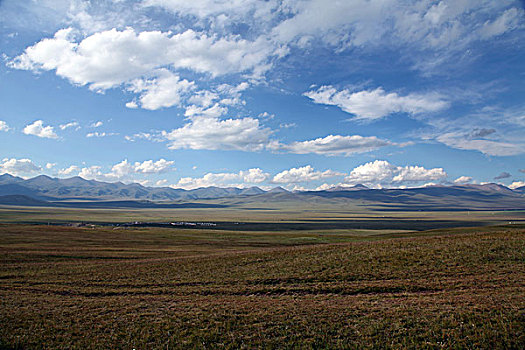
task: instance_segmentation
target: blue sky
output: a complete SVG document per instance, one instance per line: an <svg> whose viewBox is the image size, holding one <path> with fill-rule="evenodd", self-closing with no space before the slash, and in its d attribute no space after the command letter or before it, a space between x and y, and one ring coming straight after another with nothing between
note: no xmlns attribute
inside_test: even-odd
<svg viewBox="0 0 525 350"><path fill-rule="evenodd" d="M291 189L318 189L362 183L372 187L413 187L431 184L455 184L497 182L513 187L525 186L525 2L468 0L440 1L348 0L328 3L323 0L232 0L139 0L70 1L54 0L4 0L0 2L0 104L0 171L28 178L40 174L61 177L79 176L104 181L138 182L151 186L169 186L186 189L213 185L270 188L278 185Z"/></svg>

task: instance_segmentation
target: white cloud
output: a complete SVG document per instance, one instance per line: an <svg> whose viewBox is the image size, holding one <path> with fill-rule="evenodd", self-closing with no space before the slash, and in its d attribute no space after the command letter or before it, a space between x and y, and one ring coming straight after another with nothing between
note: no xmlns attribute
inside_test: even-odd
<svg viewBox="0 0 525 350"><path fill-rule="evenodd" d="M86 136L87 138L98 137L98 138L105 137L114 136L119 135L119 133L115 133L97 132L87 133Z"/></svg>
<svg viewBox="0 0 525 350"><path fill-rule="evenodd" d="M184 177L180 179L176 185L172 185L171 187L176 188L191 189L203 187L218 186L223 186L227 185L235 187L244 187L248 184L258 184L267 180L270 176L269 174L264 172L259 168L254 168L236 173L208 173L200 178Z"/></svg>
<svg viewBox="0 0 525 350"><path fill-rule="evenodd" d="M525 149L523 145L506 142L497 141L482 139L471 139L460 132L449 132L436 137L436 140L450 147L465 150L475 150L491 156L508 156L521 154L525 152Z"/></svg>
<svg viewBox="0 0 525 350"><path fill-rule="evenodd" d="M315 171L314 168L309 165L297 168L292 168L288 170L283 171L275 175L272 180L273 183L287 184L290 183L299 183L312 181L324 179L338 176L342 176L345 174L331 170L321 171Z"/></svg>
<svg viewBox="0 0 525 350"><path fill-rule="evenodd" d="M6 132L10 130L10 129L5 121L1 121L0 119L0 131L2 131Z"/></svg>
<svg viewBox="0 0 525 350"><path fill-rule="evenodd" d="M130 101L125 104L126 107L132 109L137 109L138 107L138 103L137 105L136 101Z"/></svg>
<svg viewBox="0 0 525 350"><path fill-rule="evenodd" d="M397 166L382 160L377 160L359 166L353 169L344 181L349 184L363 184L372 187L395 185L399 186L406 183L412 183L434 181L446 179L447 175L442 168L427 169L420 166Z"/></svg>
<svg viewBox="0 0 525 350"><path fill-rule="evenodd" d="M168 184L168 180L164 179L160 179L162 180L158 180L156 183L155 182L156 186L166 186Z"/></svg>
<svg viewBox="0 0 525 350"><path fill-rule="evenodd" d="M189 15L196 16L202 18L211 16L221 18L221 16L233 16L245 19L248 13L257 18L267 15L273 10L277 8L278 4L275 0L266 1L252 0L196 0L192 1L182 0L146 0L144 3L145 6L154 6L161 7L169 11L177 13L184 16Z"/></svg>
<svg viewBox="0 0 525 350"><path fill-rule="evenodd" d="M20 176L33 174L40 171L42 168L33 163L33 161L29 159L4 158L0 163L0 173L8 173L15 176Z"/></svg>
<svg viewBox="0 0 525 350"><path fill-rule="evenodd" d="M74 165L72 165L67 168L61 169L57 173L61 176L69 176L77 173L81 170L78 166Z"/></svg>
<svg viewBox="0 0 525 350"><path fill-rule="evenodd" d="M158 71L159 68L170 67L177 69L187 69L200 73L206 73L215 76L231 73L256 72L267 64L267 58L274 54L271 44L263 37L250 42L237 36L231 36L219 38L188 29L184 32L175 34L169 32L151 31L135 32L131 27L121 31L116 29L99 32L89 36L76 43L73 29L69 28L57 31L53 38L44 39L29 48L9 63L12 68L31 70L55 70L57 75L67 79L78 85L87 85L94 90L102 90L114 87L141 77L161 74L165 70ZM172 82L165 82L171 87Z"/></svg>
<svg viewBox="0 0 525 350"><path fill-rule="evenodd" d="M224 105L228 105L232 106L246 104L241 98L241 93L249 88L250 84L246 82L242 82L235 86L227 84L222 84L218 86L217 91L225 97L219 102Z"/></svg>
<svg viewBox="0 0 525 350"><path fill-rule="evenodd" d="M293 142L289 144L284 144L277 142L272 142L268 148L275 151L281 151L298 154L305 154L312 153L331 156L341 155L346 156L356 153L361 153L396 144L385 140L379 139L375 136L365 137L358 135L347 136L337 135L328 135L327 137L311 140L299 142Z"/></svg>
<svg viewBox="0 0 525 350"><path fill-rule="evenodd" d="M263 120L271 120L275 118L275 115L273 114L271 114L265 111L265 112L259 114L258 117L262 119Z"/></svg>
<svg viewBox="0 0 525 350"><path fill-rule="evenodd" d="M454 180L455 185L456 184L464 184L471 183L473 179L472 177L465 176L461 176Z"/></svg>
<svg viewBox="0 0 525 350"><path fill-rule="evenodd" d="M487 21L479 31L480 35L485 39L501 35L508 31L515 29L519 26L520 20L524 14L523 10L515 8L512 8L507 10L500 16L492 22Z"/></svg>
<svg viewBox="0 0 525 350"><path fill-rule="evenodd" d="M157 132L149 133L144 132L140 132L140 133L133 134L132 136L126 135L124 138L128 141L133 142L137 140L141 139L158 142L163 142L164 140L161 134Z"/></svg>
<svg viewBox="0 0 525 350"><path fill-rule="evenodd" d="M297 124L295 123L282 123L278 126L282 129L286 129L293 128L297 127Z"/></svg>
<svg viewBox="0 0 525 350"><path fill-rule="evenodd" d="M97 128L103 125L103 122L102 121L98 121L93 123L89 126L91 127L94 128Z"/></svg>
<svg viewBox="0 0 525 350"><path fill-rule="evenodd" d="M210 91L205 90L203 91L199 91L193 94L192 95L188 100L190 103L201 106L204 108L210 107L214 102L215 101L219 99L219 95L217 93Z"/></svg>
<svg viewBox="0 0 525 350"><path fill-rule="evenodd" d="M45 138L57 139L58 137L56 133L54 132L54 128L51 126L44 126L42 120L38 120L33 123L29 125L25 126L24 130L23 128L23 133L27 135L33 135L38 137Z"/></svg>
<svg viewBox="0 0 525 350"><path fill-rule="evenodd" d="M514 189L525 186L525 182L523 181L516 181L514 182L508 186L510 189Z"/></svg>
<svg viewBox="0 0 525 350"><path fill-rule="evenodd" d="M138 181L133 176L140 174L158 174L165 173L173 169L174 161L168 161L164 159L161 159L157 161L149 160L142 162L131 163L126 159L112 166L111 171L105 173L101 171L102 167L98 166L83 167L78 175L86 179L93 179L101 181L130 181L128 180Z"/></svg>
<svg viewBox="0 0 525 350"><path fill-rule="evenodd" d="M218 35L199 32L189 29L180 33L153 31L137 32L129 27L123 30L112 29L98 32L76 41L77 32L71 28L59 30L52 38L43 39L34 45L29 47L20 55L11 60L8 64L12 68L36 71L43 70L54 70L58 76L68 79L73 84L83 86L87 85L91 90L100 91L121 86L139 96L126 103L126 107L153 110L181 105L191 92L196 89L196 83L180 78L177 70L187 73L188 70L214 77L229 74L244 74L249 78L258 79L272 66L270 58L278 54L271 42L263 36L250 41L238 35ZM221 97L213 107L197 103L195 96L186 116L199 115L219 116L226 113L226 107L245 103L240 97L241 92L249 87L248 83L244 82L237 85L221 84L216 88Z"/></svg>
<svg viewBox="0 0 525 350"><path fill-rule="evenodd" d="M248 183L261 183L265 181L269 178L269 174L264 172L259 168L252 168L246 171L241 171L240 170L239 175L243 182Z"/></svg>
<svg viewBox="0 0 525 350"><path fill-rule="evenodd" d="M199 117L204 117L217 118L227 113L228 109L222 106L218 103L216 103L212 106L207 108L203 107L200 107L193 105L187 107L185 112L185 116L191 118L196 116Z"/></svg>
<svg viewBox="0 0 525 350"><path fill-rule="evenodd" d="M116 164L112 166L111 171L103 176L109 179L120 180L128 178L131 175L135 173L133 165L126 159L121 162Z"/></svg>
<svg viewBox="0 0 525 350"><path fill-rule="evenodd" d="M337 186L333 184L324 183L316 188L315 191L325 191L333 188Z"/></svg>
<svg viewBox="0 0 525 350"><path fill-rule="evenodd" d="M56 167L56 163L48 163L50 162L46 163L45 168L48 169L52 169L55 165Z"/></svg>
<svg viewBox="0 0 525 350"><path fill-rule="evenodd" d="M215 91L204 90L195 92L187 101L190 105L186 106L185 116L190 118L203 116L204 117L217 118L228 113L228 107L231 106L244 105L245 101L241 99L242 94L241 93L249 87L249 83L243 82L235 86L227 84L222 84L215 88Z"/></svg>
<svg viewBox="0 0 525 350"><path fill-rule="evenodd" d="M162 158L158 161L148 160L141 163L139 162L135 162L134 167L134 172L138 173L149 174L156 174L163 173L169 171L174 163L174 161L168 161Z"/></svg>
<svg viewBox="0 0 525 350"><path fill-rule="evenodd" d="M328 7L325 0L313 0L309 1L287 1L280 8L289 12L284 20L274 27L272 34L276 41L284 43L291 43L301 47L307 46L312 42L320 42L337 50L344 50L356 47L390 47L406 50L406 58L420 69L434 69L438 66L442 66L467 50L478 42L509 31L519 26L519 18L523 16L523 11L517 3L494 1L419 1L401 2L394 0L360 0L331 2ZM497 18L492 21L486 21L488 18Z"/></svg>
<svg viewBox="0 0 525 350"><path fill-rule="evenodd" d="M158 77L151 79L137 79L131 82L129 89L129 91L140 94L139 100L142 108L149 110L156 110L161 108L165 108L180 104L182 96L188 93L195 88L195 84L185 79L181 80L177 75L172 73L165 69L161 69L157 71ZM128 103L125 105L129 108L136 108L138 104Z"/></svg>
<svg viewBox="0 0 525 350"><path fill-rule="evenodd" d="M99 166L89 166L91 167L86 167L82 168L78 175L79 176L85 179L89 180L93 180L93 179L101 181L108 181L108 180L104 174L100 171L101 167Z"/></svg>
<svg viewBox="0 0 525 350"><path fill-rule="evenodd" d="M363 120L373 120L382 118L397 112L403 112L413 115L425 112L436 112L444 109L448 107L449 103L436 93L420 94L409 94L402 97L396 93L387 93L380 87L374 90L367 90L354 92L346 88L338 92L333 86L323 86L318 89L304 93L304 95L310 98L316 103L337 106L346 112L355 115L354 119Z"/></svg>
<svg viewBox="0 0 525 350"><path fill-rule="evenodd" d="M257 119L247 117L239 119L231 119L221 120L213 118L199 117L194 117L191 121L182 127L168 132L161 132L164 139L168 141L168 147L171 149L193 149L198 150L202 149L213 150L234 150L255 151L262 150L268 142L268 139L271 133L270 129L262 127Z"/></svg>
<svg viewBox="0 0 525 350"><path fill-rule="evenodd" d="M69 128L76 128L78 130L80 128L78 122L72 122L68 123L59 125L59 127L61 130L65 130Z"/></svg>
<svg viewBox="0 0 525 350"><path fill-rule="evenodd" d="M330 44L337 45L337 40L340 43L349 41L344 39L342 33L351 31L349 26L353 25L353 40L356 44L379 38L386 29L381 28L383 19L389 17L388 10L392 1L348 1L334 2L327 6L326 2L321 0L288 2L284 5L293 15L276 26L273 30L273 34L279 42L290 42L296 39L302 39L304 43L308 37L316 36Z"/></svg>

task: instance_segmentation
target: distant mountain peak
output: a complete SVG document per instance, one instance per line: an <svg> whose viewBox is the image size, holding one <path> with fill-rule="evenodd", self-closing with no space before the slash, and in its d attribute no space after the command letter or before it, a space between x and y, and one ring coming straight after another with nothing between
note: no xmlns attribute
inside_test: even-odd
<svg viewBox="0 0 525 350"><path fill-rule="evenodd" d="M268 193L287 193L291 192L287 190L280 186L278 186L273 188L270 190L266 192Z"/></svg>
<svg viewBox="0 0 525 350"><path fill-rule="evenodd" d="M37 176L36 176L33 178L29 180L43 180L41 179L50 180L54 180L57 178L53 178L47 175L42 174Z"/></svg>
<svg viewBox="0 0 525 350"><path fill-rule="evenodd" d="M14 176L8 173L5 173L0 175L0 182L5 183L11 183L15 182L24 181L24 179L19 177Z"/></svg>
<svg viewBox="0 0 525 350"><path fill-rule="evenodd" d="M330 189L327 190L333 192L340 191L352 191L365 190L369 190L370 188L364 185L360 184L355 184L357 185L349 186L341 186L341 185L330 188Z"/></svg>

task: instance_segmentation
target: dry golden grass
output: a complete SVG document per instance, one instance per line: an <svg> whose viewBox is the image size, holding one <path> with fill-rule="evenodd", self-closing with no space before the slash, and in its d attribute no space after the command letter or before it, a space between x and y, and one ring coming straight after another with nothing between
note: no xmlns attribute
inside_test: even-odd
<svg viewBox="0 0 525 350"><path fill-rule="evenodd" d="M420 233L415 237L391 238L339 243L297 246L297 233L267 235L262 233L222 233L204 231L144 229L137 230L85 229L60 227L3 225L0 229L0 343L3 348L153 349L181 348L449 348L520 349L525 347L525 227L515 226L444 230Z"/></svg>

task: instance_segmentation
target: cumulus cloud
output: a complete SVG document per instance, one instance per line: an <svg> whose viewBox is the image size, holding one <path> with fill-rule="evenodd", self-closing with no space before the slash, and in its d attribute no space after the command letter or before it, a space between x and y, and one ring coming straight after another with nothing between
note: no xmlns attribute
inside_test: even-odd
<svg viewBox="0 0 525 350"><path fill-rule="evenodd" d="M270 176L269 174L264 172L259 168L254 168L236 173L208 173L200 178L184 177L179 180L177 184L170 186L176 188L190 189L214 186L222 186L227 185L237 187L244 187L248 184L258 184L267 180Z"/></svg>
<svg viewBox="0 0 525 350"><path fill-rule="evenodd" d="M136 79L132 81L128 90L140 94L139 100L142 108L150 110L156 110L161 108L165 108L180 104L182 96L195 89L195 84L185 79L181 80L178 75L172 73L165 69L159 69L157 72L158 77L151 79ZM135 104L127 105L128 108L136 108L137 106L136 101Z"/></svg>
<svg viewBox="0 0 525 350"><path fill-rule="evenodd" d="M524 187L525 186L525 182L523 181L516 181L514 182L508 186L511 189L516 189L522 187Z"/></svg>
<svg viewBox="0 0 525 350"><path fill-rule="evenodd" d="M447 176L446 172L441 168L426 169L420 166L397 166L383 160L375 160L374 162L370 162L359 166L353 169L350 173L343 181L348 184L363 184L371 187L394 186L399 186L408 183L414 183L444 180Z"/></svg>
<svg viewBox="0 0 525 350"><path fill-rule="evenodd" d="M157 186L166 186L168 184L168 180L164 179L160 179L162 180L158 180L155 184Z"/></svg>
<svg viewBox="0 0 525 350"><path fill-rule="evenodd" d="M284 144L277 142L273 142L267 147L274 151L280 151L298 154L307 154L311 153L332 156L340 155L347 156L356 153L368 152L379 148L396 144L389 141L380 139L374 136L365 137L358 135L347 136L337 135L329 135L323 138L319 138L312 140L293 142L289 144Z"/></svg>
<svg viewBox="0 0 525 350"><path fill-rule="evenodd" d="M255 151L262 150L268 142L269 136L273 132L269 129L261 126L258 119L247 117L246 118L221 120L215 118L195 117L188 123L182 127L168 132L162 132L162 136L168 143L169 149L192 149L199 150L203 149L212 150L232 150Z"/></svg>
<svg viewBox="0 0 525 350"><path fill-rule="evenodd" d="M23 133L27 135L33 135L38 137L45 138L58 139L58 135L54 132L54 128L51 126L44 126L42 120L38 120L33 123L28 125L23 129Z"/></svg>
<svg viewBox="0 0 525 350"><path fill-rule="evenodd" d="M342 173L330 170L320 171L315 171L313 167L307 164L307 166L285 170L275 175L272 180L272 183L284 184L295 183L299 183L312 181L346 175Z"/></svg>
<svg viewBox="0 0 525 350"><path fill-rule="evenodd" d="M448 107L449 103L436 93L422 94L409 94L402 97L396 93L386 93L384 89L380 87L374 90L353 91L348 89L344 89L340 91L331 86L323 86L318 89L309 91L303 94L318 104L333 105L338 107L350 114L354 115L354 119L361 120L373 120L382 118L397 112L403 112L413 115L425 112L436 112L444 109Z"/></svg>
<svg viewBox="0 0 525 350"><path fill-rule="evenodd" d="M358 135L347 136L337 135L330 135L312 140L292 142L288 144L277 141L270 138L274 131L261 125L258 119L249 117L223 120L206 116L194 116L183 127L169 131L141 133L125 136L125 140L132 141L143 139L158 142L167 142L170 149L219 150L230 150L259 151L266 149L275 152L282 152L298 154L317 154L331 156L348 156L352 154L367 152L387 146L398 146L402 147L412 143L406 143L398 144L372 136L366 137Z"/></svg>
<svg viewBox="0 0 525 350"><path fill-rule="evenodd" d="M56 167L56 163L48 163L50 162L46 163L45 168L48 169L52 169L55 165Z"/></svg>
<svg viewBox="0 0 525 350"><path fill-rule="evenodd" d="M139 107L136 101L130 101L126 103L125 102L125 106L128 108L133 109L137 109Z"/></svg>
<svg viewBox="0 0 525 350"><path fill-rule="evenodd" d="M472 178L472 177L465 176L461 176L454 180L455 185L456 184L464 184L471 183L473 179Z"/></svg>
<svg viewBox="0 0 525 350"><path fill-rule="evenodd" d="M74 175L79 173L81 169L77 166L76 165L72 165L66 168L58 170L58 175L63 176L69 176Z"/></svg>
<svg viewBox="0 0 525 350"><path fill-rule="evenodd" d="M499 176L494 177L495 180L497 180L509 178L512 176L510 173L506 172L503 172L498 175Z"/></svg>
<svg viewBox="0 0 525 350"><path fill-rule="evenodd" d="M133 171L137 173L150 174L156 174L163 173L169 171L174 163L174 161L168 161L162 158L158 161L148 160L141 163L139 162L135 162Z"/></svg>
<svg viewBox="0 0 525 350"><path fill-rule="evenodd" d="M94 90L105 90L147 75L161 74L164 70L156 71L164 67L171 67L175 69L187 69L200 73L205 73L215 76L231 73L254 72L266 64L267 59L274 53L272 47L264 37L251 42L236 36L218 38L189 29L184 32L174 34L170 32L152 31L135 32L131 27L121 31L114 29L95 33L76 43L73 29L69 28L57 31L53 38L44 39L27 49L20 55L10 62L10 66L17 69L34 70L55 70L57 75L67 79L78 85L87 85ZM173 78L163 82L168 86L173 86ZM159 86L159 80L155 86Z"/></svg>
<svg viewBox="0 0 525 350"><path fill-rule="evenodd" d="M145 0L134 6L115 1L89 4L76 1L69 5L54 5L39 15L54 13L63 24L76 25L85 33L94 33L83 38L75 30L68 28L57 31L52 38L44 39L28 48L10 64L15 68L55 70L58 75L80 85L87 85L96 90L114 87L137 78L154 75L157 68L187 69L216 76L231 73L263 72L272 66L272 56L281 57L289 52L289 46L305 47L313 41L340 50L357 47L402 47L408 52L407 57L417 62L422 58L419 52L431 50L430 60L444 63L456 53L461 52L477 41L490 39L520 28L523 10L517 3L494 1L411 1L407 3L391 0L358 0L332 2L328 7L325 0L296 1L224 0ZM144 27L144 18L151 14L147 7L160 7L172 13L178 32L146 31L139 32L130 27ZM188 20L203 32L181 29ZM52 2L46 1L45 5L38 3L23 8L30 12L39 5L46 7ZM237 23L247 26L246 30L238 31ZM433 65L425 62L420 67ZM106 28L123 28L130 26L124 30Z"/></svg>
<svg viewBox="0 0 525 350"><path fill-rule="evenodd" d="M113 179L108 179L105 174L104 175L101 171L102 166L89 166L91 167L86 167L82 168L78 175L79 176L85 179L89 180L110 181L115 180Z"/></svg>
<svg viewBox="0 0 525 350"><path fill-rule="evenodd" d="M242 92L246 90L250 87L250 84L246 82L242 82L236 85L222 84L217 87L217 91L221 96L220 104L225 105L232 106L239 105L243 105L247 102L241 99Z"/></svg>
<svg viewBox="0 0 525 350"><path fill-rule="evenodd" d="M228 108L220 105L219 103L215 103L215 104L209 107L200 107L195 105L191 105L186 107L185 116L190 118L196 116L200 117L204 117L217 118L227 113Z"/></svg>
<svg viewBox="0 0 525 350"><path fill-rule="evenodd" d="M0 163L0 173L8 173L15 176L19 176L30 175L39 172L42 168L33 163L33 161L29 159L4 158Z"/></svg>
<svg viewBox="0 0 525 350"><path fill-rule="evenodd" d="M146 174L159 174L167 172L173 169L174 161L168 161L164 159L161 159L157 161L149 160L142 162L131 163L126 159L112 166L111 171L107 172L103 172L101 166L91 166L80 169L79 176L89 180L94 179L100 181L130 181L128 180L138 181L134 177L135 175Z"/></svg>
<svg viewBox="0 0 525 350"><path fill-rule="evenodd" d="M0 131L2 131L6 132L10 130L10 129L5 121L1 121L0 119Z"/></svg>

